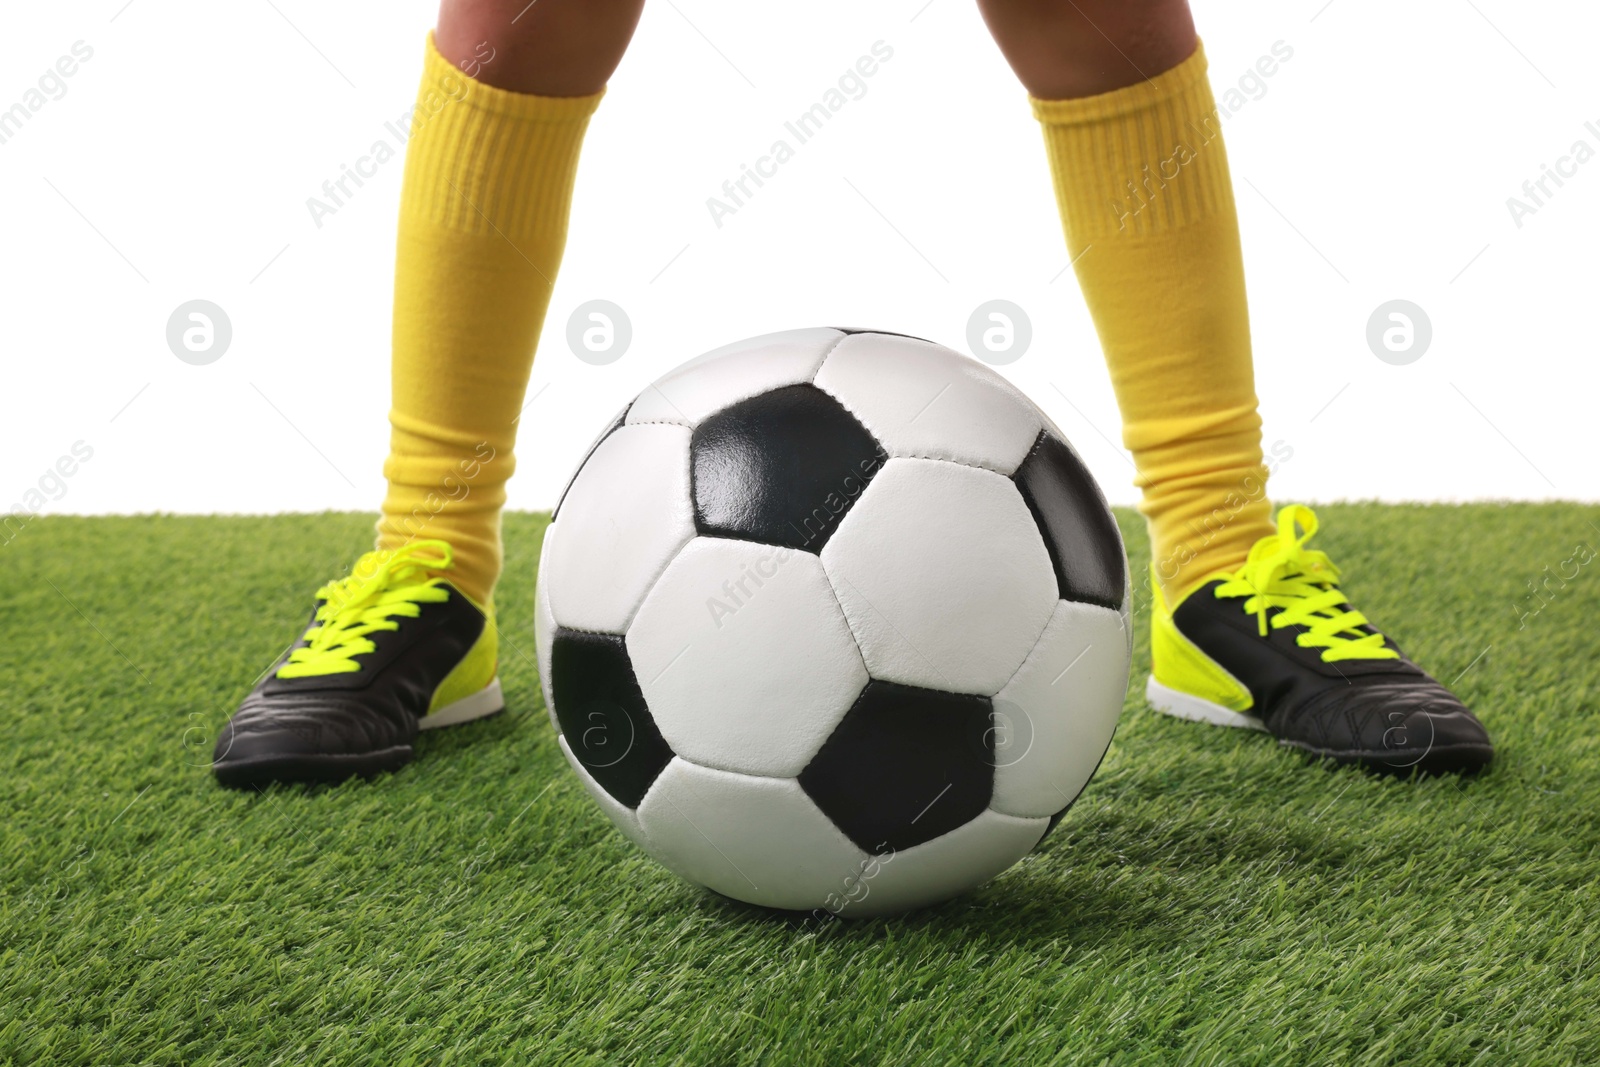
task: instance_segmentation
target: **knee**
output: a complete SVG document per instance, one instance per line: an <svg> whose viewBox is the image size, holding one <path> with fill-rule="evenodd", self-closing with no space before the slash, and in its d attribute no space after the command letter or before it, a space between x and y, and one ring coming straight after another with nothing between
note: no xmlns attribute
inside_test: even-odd
<svg viewBox="0 0 1600 1067"><path fill-rule="evenodd" d="M645 0L442 0L435 40L442 55L482 82L512 91L551 96L586 96L601 90L617 67L636 27Z"/></svg>
<svg viewBox="0 0 1600 1067"><path fill-rule="evenodd" d="M1042 99L1063 99L1097 94L1137 83L1177 65L1194 52L1196 37L1188 0L979 0L980 11L1008 62L1031 94Z"/></svg>

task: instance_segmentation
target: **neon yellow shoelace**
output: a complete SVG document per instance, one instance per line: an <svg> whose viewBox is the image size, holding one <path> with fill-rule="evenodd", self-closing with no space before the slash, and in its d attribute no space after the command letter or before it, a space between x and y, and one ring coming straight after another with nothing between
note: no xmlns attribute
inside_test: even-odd
<svg viewBox="0 0 1600 1067"><path fill-rule="evenodd" d="M360 558L349 576L329 582L317 591L317 598L324 600L305 635L306 645L292 651L286 664L275 673L280 679L357 672L362 668L352 657L375 651L376 646L367 634L398 629L397 617L418 617L421 603L443 602L449 598L449 591L439 585L444 579L429 576L429 572L453 568L453 548L443 540L415 541L395 550L369 553Z"/></svg>
<svg viewBox="0 0 1600 1067"><path fill-rule="evenodd" d="M1325 649L1320 655L1324 662L1358 659L1398 659L1398 653L1386 647L1383 635L1358 629L1369 621L1351 606L1337 584L1341 573L1324 552L1304 547L1318 528L1318 520L1310 508L1294 504L1278 510L1276 535L1262 538L1253 545L1245 564L1214 590L1217 597L1247 597L1242 610L1257 615L1260 636L1266 637L1269 630L1298 624L1308 629L1296 638L1301 647Z"/></svg>

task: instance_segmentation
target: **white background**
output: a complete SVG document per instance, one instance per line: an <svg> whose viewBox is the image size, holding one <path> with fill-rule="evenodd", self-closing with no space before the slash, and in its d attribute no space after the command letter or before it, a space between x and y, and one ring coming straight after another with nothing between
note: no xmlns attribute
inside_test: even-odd
<svg viewBox="0 0 1600 1067"><path fill-rule="evenodd" d="M83 5L14 4L0 39L0 110L14 104L80 39L94 54L1 150L4 413L0 420L0 509L10 507L79 439L94 452L45 512L255 512L376 508L387 439L389 302L401 160L391 161L319 230L305 202L378 140L413 101L431 2L318 4L304 0L101 0ZM998 296L1022 305L1033 319L1033 347L1004 370L1068 431L1115 502L1135 499L1114 405L1088 317L1069 272L1038 128L970 0L734 4L731 0L654 0L588 134L565 261L535 367L510 506L547 508L599 425L651 379L697 352L744 336L808 324L870 325L966 347L966 320L978 303ZM1281 39L1294 53L1226 125L1238 194L1267 439L1294 449L1272 484L1277 499L1600 498L1594 443L1597 370L1595 249L1600 159L1588 163L1518 228L1505 202L1581 138L1600 150L1600 80L1592 54L1600 19L1593 5L1353 0L1211 1L1196 8L1218 97ZM895 53L854 99L719 230L705 204L880 39ZM1416 301L1433 320L1432 348L1408 367L1379 362L1364 341L1368 314L1392 297ZM191 298L215 300L232 318L232 348L208 367L180 363L164 340L169 313ZM635 331L631 350L608 367L577 360L564 339L573 308L598 297L625 307Z"/></svg>

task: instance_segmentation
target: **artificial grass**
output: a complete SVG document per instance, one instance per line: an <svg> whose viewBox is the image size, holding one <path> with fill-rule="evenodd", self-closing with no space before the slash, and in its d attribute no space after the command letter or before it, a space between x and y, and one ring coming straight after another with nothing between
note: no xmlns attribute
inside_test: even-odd
<svg viewBox="0 0 1600 1067"><path fill-rule="evenodd" d="M545 516L507 516L508 574L500 593L508 715L423 737L417 763L374 782L240 794L216 788L206 768L212 740L252 681L296 634L315 587L347 566L370 538L370 516L40 518L0 550L6 580L0 603L0 1063L20 1063L1043 1063L1591 1063L1599 1061L1600 729L1596 567L1585 566L1528 619L1528 583L1560 570L1579 542L1600 545L1598 509L1569 505L1456 506L1325 506L1320 542L1345 569L1353 599L1482 714L1500 749L1483 777L1402 782L1306 765L1262 736L1174 721L1144 707L1145 618L1123 725L1099 775L1043 848L984 889L937 908L888 921L803 923L732 904L688 886L644 858L603 819L557 751L532 662L531 588ZM1119 514L1138 575L1148 550L1136 518Z"/></svg>

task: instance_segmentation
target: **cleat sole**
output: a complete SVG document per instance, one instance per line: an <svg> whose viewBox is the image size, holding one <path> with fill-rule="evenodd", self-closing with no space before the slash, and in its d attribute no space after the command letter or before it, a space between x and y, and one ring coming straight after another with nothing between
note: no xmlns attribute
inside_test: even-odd
<svg viewBox="0 0 1600 1067"><path fill-rule="evenodd" d="M1265 724L1256 716L1238 712L1161 684L1152 675L1147 682L1146 695L1148 703L1158 711L1177 718L1208 723L1213 725L1267 732Z"/></svg>
<svg viewBox="0 0 1600 1067"><path fill-rule="evenodd" d="M421 718L418 722L419 730L430 730L465 723L497 714L505 708L500 680L496 677L483 689Z"/></svg>

